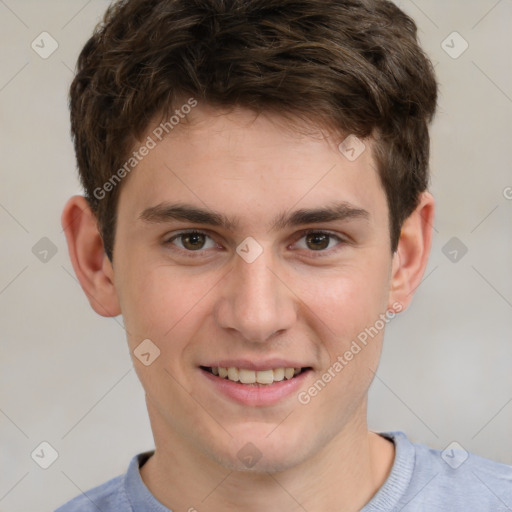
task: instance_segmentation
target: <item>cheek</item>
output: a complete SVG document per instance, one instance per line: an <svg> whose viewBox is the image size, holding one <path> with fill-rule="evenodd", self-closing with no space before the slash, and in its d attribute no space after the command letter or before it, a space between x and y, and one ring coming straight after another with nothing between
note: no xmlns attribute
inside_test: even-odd
<svg viewBox="0 0 512 512"><path fill-rule="evenodd" d="M335 425L344 425L363 402L378 366L386 323L381 320L381 315L385 315L388 295L387 280L382 277L388 275L380 269L373 272L367 267L362 269L358 267L332 275L321 280L315 281L315 285L308 288L308 298L304 302L311 305L317 317L315 329L323 354L322 367L311 386L304 390L300 398L300 404L310 404L319 416L331 417ZM307 411L313 410L306 406Z"/></svg>
<svg viewBox="0 0 512 512"><path fill-rule="evenodd" d="M326 274L304 279L300 294L305 303L313 309L324 322L334 336L344 337L356 334L360 330L372 324L378 319L380 314L385 312L388 301L389 289L388 267L384 264L375 265L367 264L351 264Z"/></svg>
<svg viewBox="0 0 512 512"><path fill-rule="evenodd" d="M356 396L363 397L371 382L379 362L386 323L382 321L381 315L385 315L388 302L389 284L387 263L372 264L353 265L311 281L303 290L304 302L312 307L318 318L316 322L316 333L325 352L322 361L322 369L320 377L328 381L324 398L331 397L321 404L336 403L343 406L339 410L347 412ZM320 382L312 394L323 388Z"/></svg>
<svg viewBox="0 0 512 512"><path fill-rule="evenodd" d="M223 283L222 279L225 269L209 270L199 267L186 269L172 264L153 264L147 260L147 255L133 254L119 265L120 275L130 276L118 285L123 316L132 349L145 338L153 340L162 350L170 353L185 350L200 330L215 328L212 314ZM331 357L344 352L345 346L364 329L373 324L386 307L389 292L388 261L383 257L381 250L348 259L335 268L306 267L289 269L279 272L293 293L289 293L286 300L300 302L297 322L303 326L309 324Z"/></svg>
<svg viewBox="0 0 512 512"><path fill-rule="evenodd" d="M155 341L163 352L177 351L185 344L195 329L194 324L200 325L203 317L206 303L205 298L209 292L214 290L215 284L218 280L218 276L205 273L200 276L185 273L176 266L170 265L160 265L152 268L133 265L134 270L130 274L130 281L122 290L122 298L121 305L127 331L129 333L130 345L136 344L137 340L148 338Z"/></svg>

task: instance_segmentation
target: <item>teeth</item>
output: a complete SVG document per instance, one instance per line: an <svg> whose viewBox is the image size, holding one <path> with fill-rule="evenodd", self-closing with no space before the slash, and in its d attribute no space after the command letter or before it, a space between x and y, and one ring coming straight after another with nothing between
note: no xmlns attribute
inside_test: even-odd
<svg viewBox="0 0 512 512"><path fill-rule="evenodd" d="M273 377L274 381L281 381L284 379L285 375L285 369L283 368L278 368L273 370Z"/></svg>
<svg viewBox="0 0 512 512"><path fill-rule="evenodd" d="M240 381L241 383L246 384L251 384L256 382L256 372L251 370L241 369L238 370ZM228 380L229 378L229 369L228 371Z"/></svg>
<svg viewBox="0 0 512 512"><path fill-rule="evenodd" d="M257 371L256 374L256 382L260 383L261 384L272 384L274 380L273 371L274 370L265 370L261 371Z"/></svg>
<svg viewBox="0 0 512 512"><path fill-rule="evenodd" d="M231 367L227 369L227 376L229 380L236 382L237 382L242 379L241 378L239 375L239 371L237 368Z"/></svg>
<svg viewBox="0 0 512 512"><path fill-rule="evenodd" d="M283 381L285 379L289 380L301 372L301 368L280 368L256 371L242 368L231 367L227 368L223 367L212 367L211 372L215 375L217 375L222 378L226 378L234 382L239 382L243 384L260 384L269 385L275 382Z"/></svg>

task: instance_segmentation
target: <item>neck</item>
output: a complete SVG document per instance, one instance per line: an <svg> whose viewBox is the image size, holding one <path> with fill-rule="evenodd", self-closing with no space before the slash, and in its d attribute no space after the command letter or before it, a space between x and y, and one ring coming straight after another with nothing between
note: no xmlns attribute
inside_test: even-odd
<svg viewBox="0 0 512 512"><path fill-rule="evenodd" d="M393 443L374 433L368 431L366 421L354 422L325 444L322 450L297 465L283 471L275 472L232 471L214 461L184 439L169 431L150 412L156 447L155 453L140 470L143 481L155 497L174 512L183 512L206 509L210 512L259 511L306 510L310 512L318 512L328 510L342 510L346 512L356 512L364 506L384 483L391 470L394 457L394 447Z"/></svg>

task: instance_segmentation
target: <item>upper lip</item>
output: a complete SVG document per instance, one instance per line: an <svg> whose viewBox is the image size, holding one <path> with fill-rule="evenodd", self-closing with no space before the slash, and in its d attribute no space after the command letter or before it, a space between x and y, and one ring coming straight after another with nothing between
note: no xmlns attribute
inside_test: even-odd
<svg viewBox="0 0 512 512"><path fill-rule="evenodd" d="M299 362L282 359L275 358L271 359L259 360L251 359L239 359L219 360L200 366L209 367L221 367L228 368L232 367L258 371L280 368L304 368L310 366Z"/></svg>

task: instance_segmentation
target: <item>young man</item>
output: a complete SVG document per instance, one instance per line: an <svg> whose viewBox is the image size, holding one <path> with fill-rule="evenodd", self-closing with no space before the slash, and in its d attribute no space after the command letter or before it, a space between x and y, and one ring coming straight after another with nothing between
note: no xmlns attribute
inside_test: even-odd
<svg viewBox="0 0 512 512"><path fill-rule="evenodd" d="M378 365L385 327L395 315L407 308L425 270L431 243L434 201L428 190L429 125L436 109L437 87L432 67L417 43L415 23L392 3L380 0L128 0L113 4L82 51L70 95L72 131L85 197L73 197L66 205L62 219L74 268L93 309L103 316L123 315L133 362L144 389L156 450L134 457L126 473L74 499L58 511L142 512L147 511L328 511L512 511L512 468L471 455L463 463L457 450L448 455L461 464L447 464L439 452L411 443L402 432L376 434L367 428L367 394Z"/></svg>

